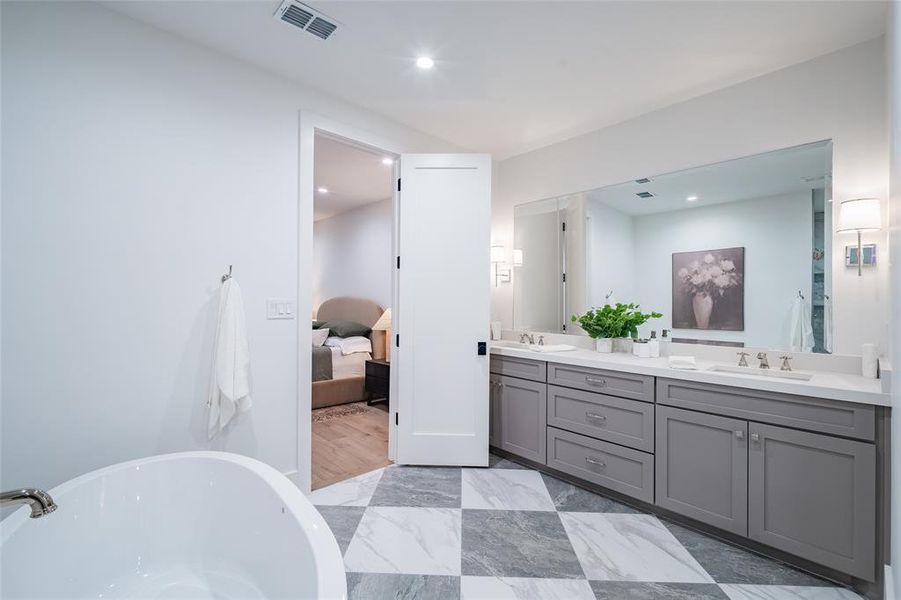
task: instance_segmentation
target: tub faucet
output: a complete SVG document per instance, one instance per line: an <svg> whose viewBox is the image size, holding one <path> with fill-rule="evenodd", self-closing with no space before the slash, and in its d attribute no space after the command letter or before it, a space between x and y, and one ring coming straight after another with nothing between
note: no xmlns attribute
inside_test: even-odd
<svg viewBox="0 0 901 600"><path fill-rule="evenodd" d="M31 509L31 518L37 518L42 517L56 510L57 506L50 495L46 492L42 490L33 488L24 488L0 493L0 506L15 504L28 504Z"/></svg>
<svg viewBox="0 0 901 600"><path fill-rule="evenodd" d="M767 356L766 352L758 352L757 359L760 361L759 366L760 369L769 369L770 367Z"/></svg>

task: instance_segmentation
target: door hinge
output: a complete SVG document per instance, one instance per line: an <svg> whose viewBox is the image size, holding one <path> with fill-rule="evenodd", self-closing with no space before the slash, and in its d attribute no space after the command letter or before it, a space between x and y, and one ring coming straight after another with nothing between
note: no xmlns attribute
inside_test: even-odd
<svg viewBox="0 0 901 600"><path fill-rule="evenodd" d="M565 322L562 326L562 331L565 332L567 327L566 323Z"/></svg>
<svg viewBox="0 0 901 600"><path fill-rule="evenodd" d="M396 334L396 347L399 348L399 334Z"/></svg>
<svg viewBox="0 0 901 600"><path fill-rule="evenodd" d="M562 280L565 284L566 280L566 273L563 273L562 276Z"/></svg>
<svg viewBox="0 0 901 600"><path fill-rule="evenodd" d="M566 222L562 222L562 231L566 232Z"/></svg>
<svg viewBox="0 0 901 600"><path fill-rule="evenodd" d="M397 190L398 192L401 191L401 180L402 179L398 178L397 183Z"/></svg>
<svg viewBox="0 0 901 600"><path fill-rule="evenodd" d="M399 254L396 258L397 269L400 269L400 257Z"/></svg>
<svg viewBox="0 0 901 600"><path fill-rule="evenodd" d="M396 412L395 415L395 424L396 426L399 425L399 413Z"/></svg>

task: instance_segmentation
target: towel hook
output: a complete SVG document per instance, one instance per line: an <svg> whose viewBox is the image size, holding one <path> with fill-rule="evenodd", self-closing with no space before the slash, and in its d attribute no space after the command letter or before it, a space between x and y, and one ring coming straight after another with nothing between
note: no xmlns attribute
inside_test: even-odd
<svg viewBox="0 0 901 600"><path fill-rule="evenodd" d="M232 265L229 265L227 273L222 275L221 280L222 284L228 280L232 277Z"/></svg>

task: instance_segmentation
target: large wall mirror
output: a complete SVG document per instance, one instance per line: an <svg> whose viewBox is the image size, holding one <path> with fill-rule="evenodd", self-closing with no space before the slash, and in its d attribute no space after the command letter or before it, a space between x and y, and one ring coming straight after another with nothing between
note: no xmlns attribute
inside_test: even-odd
<svg viewBox="0 0 901 600"><path fill-rule="evenodd" d="M651 329L671 328L674 341L830 352L832 338L830 257L832 253L832 142L824 141L516 206L514 213L514 329L579 333L569 316L606 303L635 302L646 311L659 311L665 316L640 331L645 338Z"/></svg>

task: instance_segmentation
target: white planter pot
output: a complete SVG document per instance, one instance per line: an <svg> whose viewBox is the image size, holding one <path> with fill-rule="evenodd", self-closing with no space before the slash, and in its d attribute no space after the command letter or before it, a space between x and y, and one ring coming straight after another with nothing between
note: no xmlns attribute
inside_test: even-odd
<svg viewBox="0 0 901 600"><path fill-rule="evenodd" d="M596 348L597 352L602 353L611 353L613 350L613 338L596 338Z"/></svg>
<svg viewBox="0 0 901 600"><path fill-rule="evenodd" d="M633 342L632 338L628 337L622 338L613 338L613 347L615 352L626 353L632 353L633 349Z"/></svg>

